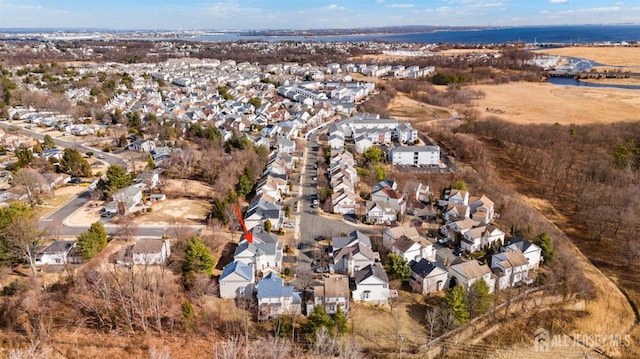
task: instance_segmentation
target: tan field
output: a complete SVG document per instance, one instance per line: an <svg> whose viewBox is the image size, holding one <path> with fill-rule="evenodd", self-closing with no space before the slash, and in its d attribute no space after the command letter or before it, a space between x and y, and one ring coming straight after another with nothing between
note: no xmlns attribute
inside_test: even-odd
<svg viewBox="0 0 640 359"><path fill-rule="evenodd" d="M399 120L411 122L415 125L415 122L420 122L436 120L444 118L450 118L452 110L442 107L434 106L411 99L406 94L400 93L389 103L388 108L392 117L399 119Z"/></svg>
<svg viewBox="0 0 640 359"><path fill-rule="evenodd" d="M569 47L549 49L535 50L537 52L560 56L567 56L585 58L605 65L616 66L636 66L640 67L640 47L606 47Z"/></svg>
<svg viewBox="0 0 640 359"><path fill-rule="evenodd" d="M472 89L485 91L486 95L484 99L475 102L475 107L484 117L493 116L507 120L522 123L556 123L565 124L608 123L626 121L634 121L640 119L640 98L636 90L590 88L570 86L561 86L544 83L511 83L503 85L481 85L471 86Z"/></svg>

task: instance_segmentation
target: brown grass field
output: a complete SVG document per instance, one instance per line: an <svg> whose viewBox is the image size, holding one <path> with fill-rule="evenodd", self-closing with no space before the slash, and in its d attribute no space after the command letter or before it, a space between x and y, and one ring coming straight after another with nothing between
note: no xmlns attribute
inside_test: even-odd
<svg viewBox="0 0 640 359"><path fill-rule="evenodd" d="M442 107L434 106L417 101L410 98L405 94L400 93L393 99L389 105L389 108L391 116L402 121L410 122L414 125L418 123L446 118L450 118L453 111Z"/></svg>
<svg viewBox="0 0 640 359"><path fill-rule="evenodd" d="M560 48L536 50L536 52L560 56L566 56L584 58L597 62L604 65L615 66L629 66L640 67L640 47L613 47L609 46L595 47L588 47L564 47Z"/></svg>
<svg viewBox="0 0 640 359"><path fill-rule="evenodd" d="M470 87L475 90L482 90L486 95L484 99L475 102L475 107L484 117L493 116L509 121L520 123L576 124L593 123L608 123L626 121L635 121L640 119L640 99L637 95L637 90L589 88L570 86L561 86L544 83L524 83L520 82L501 85L475 85Z"/></svg>

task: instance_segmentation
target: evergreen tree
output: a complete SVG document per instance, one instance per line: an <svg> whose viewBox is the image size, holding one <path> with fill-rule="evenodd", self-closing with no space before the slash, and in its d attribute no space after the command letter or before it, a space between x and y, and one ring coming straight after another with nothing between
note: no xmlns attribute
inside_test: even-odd
<svg viewBox="0 0 640 359"><path fill-rule="evenodd" d="M183 302L181 306L183 325L186 331L191 331L195 322L195 310L191 302L187 300L187 301Z"/></svg>
<svg viewBox="0 0 640 359"><path fill-rule="evenodd" d="M340 306L338 306L336 313L332 319L334 328L336 333L336 334L340 335L344 334L348 332L348 326L347 319L345 315Z"/></svg>
<svg viewBox="0 0 640 359"><path fill-rule="evenodd" d="M42 145L43 149L48 150L56 148L55 142L54 141L52 137L48 134L46 134L43 139L43 143Z"/></svg>
<svg viewBox="0 0 640 359"><path fill-rule="evenodd" d="M390 279L395 279L403 281L408 281L410 274L410 269L407 262L399 255L394 253L390 253L387 257L387 262L385 268Z"/></svg>
<svg viewBox="0 0 640 359"><path fill-rule="evenodd" d="M491 299L490 290L488 285L482 278L472 284L468 292L468 296L467 300L468 306L468 310L471 317L476 317L485 313L490 309L491 305Z"/></svg>
<svg viewBox="0 0 640 359"><path fill-rule="evenodd" d="M332 328L332 320L326 312L323 307L319 305L315 305L312 312L308 315L307 334L307 338L311 339L315 338L315 334L319 328L323 327L329 330Z"/></svg>
<svg viewBox="0 0 640 359"><path fill-rule="evenodd" d="M271 232L272 226L271 220L267 219L264 224L264 228L266 232Z"/></svg>
<svg viewBox="0 0 640 359"><path fill-rule="evenodd" d="M182 268L184 274L199 273L205 273L211 275L216 262L209 249L198 236L193 236L188 239L185 254L185 261Z"/></svg>
<svg viewBox="0 0 640 359"><path fill-rule="evenodd" d="M132 184L132 180L131 176L123 166L117 165L111 165L107 170L106 177L107 177L106 181L101 179L98 185L103 190L109 195L111 195L120 189L124 188Z"/></svg>
<svg viewBox="0 0 640 359"><path fill-rule="evenodd" d="M236 186L236 191L238 195L244 197L250 193L253 187L252 173L250 169L247 165L240 177Z"/></svg>
<svg viewBox="0 0 640 359"><path fill-rule="evenodd" d="M90 228L78 236L76 244L78 246L81 256L86 260L90 260L105 248L107 244L107 233L102 223L100 222L95 222L91 224Z"/></svg>
<svg viewBox="0 0 640 359"><path fill-rule="evenodd" d="M365 161L366 164L375 164L383 161L385 157L385 155L383 151L379 148L375 146L372 146L364 152L363 157Z"/></svg>
<svg viewBox="0 0 640 359"><path fill-rule="evenodd" d="M78 150L73 148L66 148L64 152L63 156L59 164L59 168L61 172L69 174L72 176L81 177L79 176L87 177L91 175L91 168L88 162Z"/></svg>
<svg viewBox="0 0 640 359"><path fill-rule="evenodd" d="M446 296L445 301L450 310L451 309L458 324L462 325L467 323L469 319L469 314L467 306L467 294L464 288L460 286L456 286L456 287L449 289Z"/></svg>
<svg viewBox="0 0 640 359"><path fill-rule="evenodd" d="M534 244L541 248L541 254L544 259L544 263L552 263L555 259L555 255L553 247L553 240L551 236L545 232L541 232L534 240Z"/></svg>
<svg viewBox="0 0 640 359"><path fill-rule="evenodd" d="M24 167L28 165L32 162L33 162L34 158L33 152L28 148L20 148L15 150L15 155L18 160L16 164L17 169Z"/></svg>

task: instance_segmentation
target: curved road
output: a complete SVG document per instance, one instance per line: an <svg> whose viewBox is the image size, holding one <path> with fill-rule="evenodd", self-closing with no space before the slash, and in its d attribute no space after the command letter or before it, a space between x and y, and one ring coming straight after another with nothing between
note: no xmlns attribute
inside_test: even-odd
<svg viewBox="0 0 640 359"><path fill-rule="evenodd" d="M75 211L85 205L91 198L92 189L88 189L76 197L70 200L54 212L39 219L39 228L63 236L76 236L90 227L91 223L79 225L70 225L64 221ZM82 153L93 152L103 156L102 160L112 165L120 165L128 169L128 164L118 156L91 147L79 141L71 141L58 138L53 138L55 144L62 148L74 148ZM137 235L158 237L162 236L173 229L171 225L137 225ZM8 130L13 127L18 127L16 132L42 141L46 133L41 133L27 129L25 129L18 125L5 121L0 123L0 127ZM119 229L118 225L111 224L108 219L100 219L109 234L113 234ZM187 226L194 230L200 229L204 226Z"/></svg>

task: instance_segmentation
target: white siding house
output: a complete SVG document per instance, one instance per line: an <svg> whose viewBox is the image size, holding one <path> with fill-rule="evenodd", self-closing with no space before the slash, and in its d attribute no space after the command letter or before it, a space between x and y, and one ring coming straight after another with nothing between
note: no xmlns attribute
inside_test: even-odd
<svg viewBox="0 0 640 359"><path fill-rule="evenodd" d="M365 267L357 272L355 275L355 281L356 289L352 291L352 296L354 301L365 302L376 304L384 304L388 303L389 297L389 283L388 278L381 264L379 262Z"/></svg>
<svg viewBox="0 0 640 359"><path fill-rule="evenodd" d="M170 243L170 239L154 239L149 238L145 239L139 239L134 245L131 250L133 264L140 265L157 265L164 264L171 254Z"/></svg>
<svg viewBox="0 0 640 359"><path fill-rule="evenodd" d="M252 295L253 285L255 282L255 276L253 267L242 262L238 261L235 261L225 266L219 280L220 296L221 298L234 299L240 297L247 297Z"/></svg>

